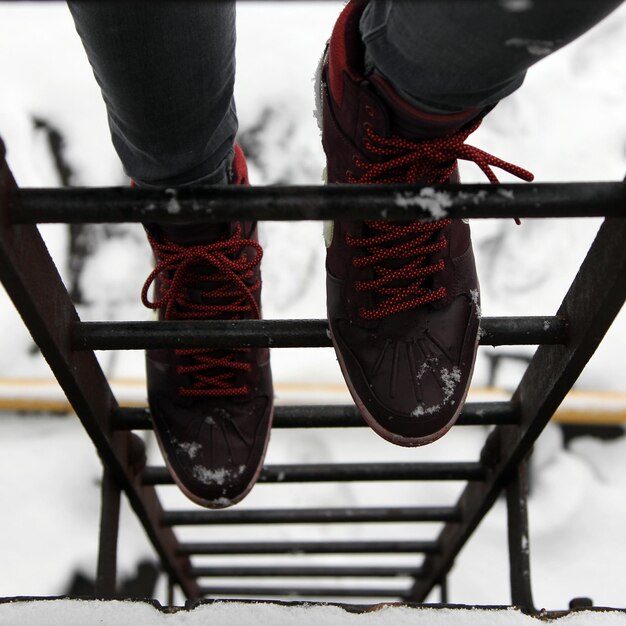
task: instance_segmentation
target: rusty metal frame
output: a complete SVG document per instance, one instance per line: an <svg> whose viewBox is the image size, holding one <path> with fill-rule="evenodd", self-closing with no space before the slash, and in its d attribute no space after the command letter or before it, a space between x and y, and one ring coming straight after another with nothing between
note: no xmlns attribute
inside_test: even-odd
<svg viewBox="0 0 626 626"><path fill-rule="evenodd" d="M120 493L125 493L159 555L172 584L179 585L187 597L240 595L271 596L391 597L421 603L434 587L440 587L443 602L447 602L447 576L457 554L502 490L507 494L512 603L534 612L530 579L525 464L531 446L578 376L623 303L626 292L626 188L625 183L592 183L525 185L450 185L441 187L451 217L475 217L609 215L556 316L525 318L488 318L483 321L483 344L541 343L511 402L467 404L460 424L496 424L476 463L407 463L371 465L267 466L261 476L261 482L424 480L461 480L467 484L456 504L442 507L385 507L366 509L327 509L207 511L203 510L163 511L154 485L172 483L164 468L145 468L141 449L132 430L151 428L148 410L119 408L92 350L215 344L226 345L329 346L325 319L271 322L81 323L34 223L98 221L172 220L167 207L174 197L185 219L302 219L360 216L398 218L429 217L420 204L423 188L402 186L353 186L261 188L205 188L159 192L118 188L18 190L4 159L4 147L0 142L0 278L98 450L103 463L102 510L97 592L100 597L114 597ZM399 541L273 542L179 543L173 527L190 524L357 523L370 521L438 521L444 525L436 541ZM363 569L346 566L340 568L302 567L260 568L251 566L208 568L194 564L193 557L204 554L423 554L422 565ZM361 577L403 575L413 580L411 587L305 587L294 585L225 587L219 584L220 577L322 577L330 574ZM276 428L355 427L364 425L354 407L307 407L278 407ZM202 583L208 576L216 583Z"/></svg>
<svg viewBox="0 0 626 626"><path fill-rule="evenodd" d="M455 557L501 491L511 481L520 480L516 475L517 468L529 453L533 444L576 380L621 308L626 296L626 219L607 219L601 227L583 263L558 312L567 318L570 330L568 343L563 346L539 346L511 400L520 407L521 421L518 426L498 426L490 436L483 449L482 460L489 469L489 476L484 483L469 483L457 503L463 513L463 524L447 524L439 536L440 544L447 547L440 554L427 557L424 565L429 575L414 585L408 599L418 601L424 599L433 585L450 569ZM519 500L525 508L525 500L522 489L518 489ZM521 555L516 563L523 564L524 559Z"/></svg>
<svg viewBox="0 0 626 626"><path fill-rule="evenodd" d="M132 454L134 449L131 432L113 430L111 417L117 403L104 374L93 352L71 351L71 326L80 320L36 226L26 224L15 226L9 220L9 207L15 208L17 186L5 160L5 147L0 139L0 279L94 444L106 469L104 481L106 491L111 477L126 495L161 559L164 569L172 575L188 595L195 596L199 592L195 581L186 575L190 565L189 559L177 554L177 539L172 531L161 527L162 508L154 489L141 485L141 473ZM111 567L106 567L101 557L103 576L110 575ZM110 588L110 581L103 586Z"/></svg>

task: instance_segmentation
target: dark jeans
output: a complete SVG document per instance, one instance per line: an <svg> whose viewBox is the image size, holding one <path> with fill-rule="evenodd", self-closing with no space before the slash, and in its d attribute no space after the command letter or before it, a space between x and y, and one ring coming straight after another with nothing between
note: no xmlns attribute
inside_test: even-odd
<svg viewBox="0 0 626 626"><path fill-rule="evenodd" d="M404 97L420 107L437 112L444 112L493 105L520 87L530 66L569 43L589 29L621 4L622 0L373 0L366 9L361 22L361 32L366 45L366 63L381 73Z"/></svg>
<svg viewBox="0 0 626 626"><path fill-rule="evenodd" d="M202 183L208 184L226 182L237 126L233 89L235 74L235 2L172 0L168 1L67 2L106 102L113 142L128 175L140 185L158 187ZM442 112L493 105L522 85L527 68L587 30L618 6L622 0L372 0L360 21L368 66L384 75L407 100L426 110Z"/></svg>

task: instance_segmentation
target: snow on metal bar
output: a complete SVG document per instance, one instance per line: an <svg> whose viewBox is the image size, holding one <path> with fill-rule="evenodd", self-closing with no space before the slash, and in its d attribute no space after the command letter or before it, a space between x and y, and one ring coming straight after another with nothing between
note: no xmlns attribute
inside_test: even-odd
<svg viewBox="0 0 626 626"><path fill-rule="evenodd" d="M591 183L489 184L399 185L260 186L256 187L234 186L189 187L176 189L152 190L123 187L85 188L21 189L11 209L10 218L13 223L77 223L199 221L208 222L227 222L235 220L266 220L395 219L486 218L543 217L626 216L626 182L595 182Z"/></svg>
<svg viewBox="0 0 626 626"><path fill-rule="evenodd" d="M193 348L259 347L282 348L307 347L333 347L327 320L183 320L177 321L131 322L77 322L73 324L72 347L76 350L107 350ZM567 337L567 322L563 316L529 316L525 317L486 317L481 320L481 345L530 345L564 343Z"/></svg>

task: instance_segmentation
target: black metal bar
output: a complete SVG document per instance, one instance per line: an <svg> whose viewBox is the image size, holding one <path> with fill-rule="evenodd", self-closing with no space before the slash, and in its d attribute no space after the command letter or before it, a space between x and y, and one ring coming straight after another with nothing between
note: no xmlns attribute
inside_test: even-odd
<svg viewBox="0 0 626 626"><path fill-rule="evenodd" d="M96 598L111 599L116 597L117 552L121 491L119 486L106 466L103 470L101 489L101 511L99 535L99 547L95 591Z"/></svg>
<svg viewBox="0 0 626 626"><path fill-rule="evenodd" d="M561 316L528 316L524 317L489 317L481 319L480 332L480 344L493 346L506 345L554 345L566 343L568 336L567 319Z"/></svg>
<svg viewBox="0 0 626 626"><path fill-rule="evenodd" d="M362 427L366 426L357 407L353 405L307 405L303 406L276 406L273 427L275 428L295 428ZM518 408L510 402L502 401L500 402L472 402L466 403L457 424L467 426L471 425L514 424L519 421Z"/></svg>
<svg viewBox="0 0 626 626"><path fill-rule="evenodd" d="M334 509L325 508L311 509L260 509L217 511L196 510L164 511L162 517L162 524L166 526L195 525L275 524L294 524L311 523L315 524L338 523L354 523L367 522L376 523L399 522L460 522L462 513L455 507L382 507L380 508L356 508Z"/></svg>
<svg viewBox="0 0 626 626"><path fill-rule="evenodd" d="M168 606L174 606L175 582L171 576L167 576L167 600Z"/></svg>
<svg viewBox="0 0 626 626"><path fill-rule="evenodd" d="M440 590L440 602L443 604L448 604L449 600L448 577L446 576L441 580L439 584Z"/></svg>
<svg viewBox="0 0 626 626"><path fill-rule="evenodd" d="M420 566L382 566L378 565L348 566L331 565L327 566L199 566L191 568L190 575L197 577L226 577L230 578L247 577L328 577L353 577L357 578L394 577L407 576L418 577L422 574Z"/></svg>
<svg viewBox="0 0 626 626"><path fill-rule="evenodd" d="M534 611L530 572L530 559L527 496L528 491L527 474L527 461L522 461L511 477L506 487L509 557L512 604L530 612Z"/></svg>
<svg viewBox="0 0 626 626"><path fill-rule="evenodd" d="M174 553L178 542L171 529L164 529L159 526L161 507L154 489L139 486L129 453L131 449L131 433L112 430L111 416L118 403L93 352L75 352L70 349L70 328L79 318L37 228L31 225L11 226L8 213L21 209L15 205L19 198L16 184L5 160L5 147L0 139L0 280L16 307L97 450L103 462L124 492L162 560L165 569L174 576L188 596L198 595L195 580L186 578L184 572L189 562Z"/></svg>
<svg viewBox="0 0 626 626"><path fill-rule="evenodd" d="M181 542L178 548L178 554L185 555L217 555L288 554L292 555L309 554L353 554L436 553L439 549L437 542L433 541L393 541L365 540L363 541L316 541L264 542L227 542L205 543Z"/></svg>
<svg viewBox="0 0 626 626"><path fill-rule="evenodd" d="M119 430L151 430L153 426L152 423L150 411L148 408L139 408L119 407L112 413L112 424L114 429Z"/></svg>
<svg viewBox="0 0 626 626"><path fill-rule="evenodd" d="M300 406L276 406L273 424L273 428L328 428L365 427L366 425L355 405L304 405ZM476 425L485 426L497 424L515 424L519 422L518 408L510 402L503 401L499 402L472 402L466 403L457 424L463 426ZM113 421L114 428L122 430L148 430L153 428L148 408L119 408L114 412Z"/></svg>
<svg viewBox="0 0 626 626"><path fill-rule="evenodd" d="M200 588L202 595L217 598L228 596L237 596L258 598L263 597L317 597L321 598L336 597L390 598L401 599L407 592L407 588L387 587L374 588L370 587L308 587L288 586L280 587L258 586L204 586Z"/></svg>
<svg viewBox="0 0 626 626"><path fill-rule="evenodd" d="M576 380L624 303L626 295L626 220L606 219L601 227L584 261L557 314L569 320L569 340L566 346L541 346L535 354L512 399L515 404L519 403L522 420L519 426L498 426L487 440L481 458L490 465L488 481L481 483L471 483L466 487L457 504L463 515L463 523L445 525L439 537L442 548L440 555L427 555L424 566L428 573L423 580L417 581L408 598L412 601L423 601L430 591L449 570L456 556L480 521L489 510L514 469L528 454L533 444Z"/></svg>
<svg viewBox="0 0 626 626"><path fill-rule="evenodd" d="M485 468L478 462L461 462L417 463L400 462L394 463L316 464L292 465L272 465L264 467L257 483L268 483L343 482L370 481L463 481L484 480L486 473ZM143 485L156 485L175 484L166 466L146 467L143 474Z"/></svg>
<svg viewBox="0 0 626 626"><path fill-rule="evenodd" d="M211 320L189 321L76 322L73 326L72 345L73 350L114 350L159 349L247 347L290 348L299 347L332 347L327 320ZM567 339L567 325L563 318L552 316L531 316L527 317L482 318L480 345L528 345L564 343Z"/></svg>
<svg viewBox="0 0 626 626"><path fill-rule="evenodd" d="M15 207L11 214L12 223L153 222L183 221L224 222L235 220L277 220L386 219L481 218L500 217L505 218L608 216L625 217L626 184L619 182L597 182L593 183L491 184L453 184L429 186L407 185L348 185L265 187L228 186L196 187L159 190L133 189L127 187L99 188L21 189L18 196L20 208Z"/></svg>

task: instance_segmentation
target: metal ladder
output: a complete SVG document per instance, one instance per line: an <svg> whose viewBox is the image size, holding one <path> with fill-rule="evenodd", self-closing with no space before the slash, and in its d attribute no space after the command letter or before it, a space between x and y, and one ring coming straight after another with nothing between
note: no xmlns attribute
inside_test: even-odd
<svg viewBox="0 0 626 626"><path fill-rule="evenodd" d="M491 425L479 457L471 462L318 464L265 466L260 483L457 480L466 484L459 498L445 506L392 506L365 508L313 508L211 511L191 506L186 510L164 510L155 486L173 482L165 467L145 467L143 443L132 431L152 428L148 409L120 409L93 350L239 346L331 346L326 320L241 321L81 322L35 224L49 223L126 222L185 220L189 221L367 219L427 219L432 216L417 203L396 202L399 193L405 198L419 198L421 187L404 185L368 186L221 187L158 191L122 188L18 189L5 160L5 149L0 140L0 278L100 455L104 467L97 586L98 598L116 596L116 558L121 492L125 494L151 541L170 582L170 591L177 585L189 600L224 597L333 598L387 598L420 604L439 585L442 604L447 602L446 579L458 553L501 493L506 493L512 605L534 612L530 580L527 508L526 462L535 441L569 391L619 311L626 296L626 183L443 185L436 188L449 194L448 215L453 218L602 216L606 218L559 310L549 317L482 318L482 345L540 345L510 401L467 403L458 425ZM437 522L441 528L435 540L268 541L263 538L264 524L359 524L368 522ZM355 406L277 406L274 428L358 428L364 426ZM262 566L247 565L204 567L195 564L198 555L261 555L343 555L342 565ZM265 585L221 586L219 577L282 579L345 577L364 579L407 575L411 583L402 587ZM180 542L175 529L184 525L204 525L208 533L214 525L259 524L258 541ZM350 558L361 554L414 555L416 566L350 566ZM180 210L173 216L167 209L174 193Z"/></svg>

